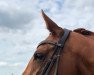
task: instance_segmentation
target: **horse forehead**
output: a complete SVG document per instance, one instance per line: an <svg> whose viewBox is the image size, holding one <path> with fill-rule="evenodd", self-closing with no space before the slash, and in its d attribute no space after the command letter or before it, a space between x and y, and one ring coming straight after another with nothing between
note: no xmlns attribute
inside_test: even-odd
<svg viewBox="0 0 94 75"><path fill-rule="evenodd" d="M43 44L45 45L41 45L37 48L37 52L42 53L48 53L48 49L49 51L52 47L53 49L53 45L47 44Z"/></svg>
<svg viewBox="0 0 94 75"><path fill-rule="evenodd" d="M49 52L48 49L49 51L52 47L53 49L53 45L49 44L43 44L41 45L37 48L37 52L41 52L44 53ZM47 40L54 42L56 42L60 39L58 37L54 35L53 37L53 35L50 35L44 40L47 41L45 40L49 41Z"/></svg>

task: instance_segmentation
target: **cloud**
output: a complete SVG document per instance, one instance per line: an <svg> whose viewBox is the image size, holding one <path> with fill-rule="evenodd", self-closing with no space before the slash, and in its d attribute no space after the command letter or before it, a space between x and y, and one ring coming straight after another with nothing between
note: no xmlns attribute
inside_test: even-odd
<svg viewBox="0 0 94 75"><path fill-rule="evenodd" d="M19 62L11 63L3 61L0 61L0 68L2 66L15 67L22 66L23 63Z"/></svg>
<svg viewBox="0 0 94 75"><path fill-rule="evenodd" d="M0 61L0 66L6 66L7 64L7 62Z"/></svg>
<svg viewBox="0 0 94 75"><path fill-rule="evenodd" d="M13 30L18 29L22 29L26 27L31 21L33 18L34 20L34 16L32 15L32 11L29 10L24 8L25 7L18 6L14 4L16 3L9 3L10 1L9 2L5 1L0 1L0 29L13 29L11 30L15 29Z"/></svg>
<svg viewBox="0 0 94 75"><path fill-rule="evenodd" d="M33 18L31 14L28 12L20 10L11 11L5 10L0 9L0 27L3 28L16 29L18 29L22 28L29 23L30 23L31 19L32 18Z"/></svg>

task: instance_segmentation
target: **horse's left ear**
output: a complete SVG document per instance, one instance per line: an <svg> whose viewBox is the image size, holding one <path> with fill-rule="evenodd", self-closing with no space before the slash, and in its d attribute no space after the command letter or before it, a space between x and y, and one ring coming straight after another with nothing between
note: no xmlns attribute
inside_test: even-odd
<svg viewBox="0 0 94 75"><path fill-rule="evenodd" d="M58 34L62 32L64 30L60 27L47 16L43 11L42 9L42 15L44 19L48 30L54 35L60 35Z"/></svg>

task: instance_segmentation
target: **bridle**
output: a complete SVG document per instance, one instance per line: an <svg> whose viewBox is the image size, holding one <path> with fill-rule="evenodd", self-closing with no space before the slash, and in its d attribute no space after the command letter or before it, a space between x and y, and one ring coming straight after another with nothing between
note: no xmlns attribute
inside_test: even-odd
<svg viewBox="0 0 94 75"><path fill-rule="evenodd" d="M51 57L45 65L43 69L43 70L40 75L49 75L50 71L54 64L55 64L55 68L54 75L58 75L58 69L60 57L61 50L63 49L66 41L70 33L70 30L66 29L64 29L64 33L60 40L57 42L55 42L47 40L42 41L38 46L38 47L43 44L50 44L55 46L54 51L54 52Z"/></svg>
<svg viewBox="0 0 94 75"><path fill-rule="evenodd" d="M66 29L64 29L64 33L62 37L61 38L57 43L52 41L46 40L42 41L38 46L45 44L50 44L55 46L54 51L54 52L51 57L47 62L44 67L43 70L40 75L49 75L50 71L55 63L55 68L54 75L58 75L58 69L60 57L61 50L63 49L66 41L70 33L70 30Z"/></svg>

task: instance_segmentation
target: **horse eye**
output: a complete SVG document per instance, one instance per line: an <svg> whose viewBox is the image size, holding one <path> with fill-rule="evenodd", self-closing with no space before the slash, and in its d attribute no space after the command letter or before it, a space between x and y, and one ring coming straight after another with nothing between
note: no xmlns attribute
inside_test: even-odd
<svg viewBox="0 0 94 75"><path fill-rule="evenodd" d="M34 59L37 60L44 60L45 56L43 53L35 53L34 55Z"/></svg>

